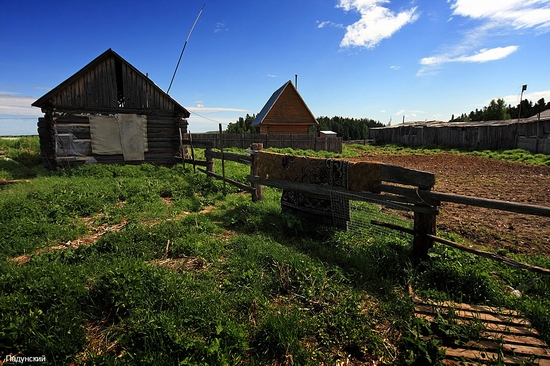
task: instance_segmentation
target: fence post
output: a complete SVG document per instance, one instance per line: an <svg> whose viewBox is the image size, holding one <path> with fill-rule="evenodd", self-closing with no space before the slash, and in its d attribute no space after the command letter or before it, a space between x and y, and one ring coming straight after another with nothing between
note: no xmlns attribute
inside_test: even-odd
<svg viewBox="0 0 550 366"><path fill-rule="evenodd" d="M428 237L427 234L436 235L436 213L428 213L414 212L414 232L415 232L413 244L413 255L416 260L421 260L427 258L428 250L434 245L434 240Z"/></svg>
<svg viewBox="0 0 550 366"><path fill-rule="evenodd" d="M180 125L179 130L179 147L182 159L182 166L185 171L185 150L186 150L183 143L182 129Z"/></svg>
<svg viewBox="0 0 550 366"><path fill-rule="evenodd" d="M253 176L257 176L259 167L258 156L258 152L263 150L263 143L252 143L250 149L256 151L252 153L252 157L251 174ZM264 186L259 184L253 184L254 190L252 194L252 198L253 202L260 201L264 199Z"/></svg>
<svg viewBox="0 0 550 366"><path fill-rule="evenodd" d="M225 171L225 167L224 146L222 126L222 125L223 124L219 123L219 147L221 152L222 160L221 158L222 167L223 187L223 195L226 196L227 192L226 188Z"/></svg>
<svg viewBox="0 0 550 366"><path fill-rule="evenodd" d="M208 157L206 158L207 164L207 171L210 172L214 173L214 159L210 156L212 155L207 155ZM213 147L209 147L205 150L212 153L213 153Z"/></svg>

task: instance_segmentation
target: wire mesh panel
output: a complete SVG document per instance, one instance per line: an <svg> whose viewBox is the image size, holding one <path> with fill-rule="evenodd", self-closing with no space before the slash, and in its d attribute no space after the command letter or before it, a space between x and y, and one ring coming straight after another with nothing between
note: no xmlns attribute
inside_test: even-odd
<svg viewBox="0 0 550 366"><path fill-rule="evenodd" d="M411 235L403 232L372 224L371 221L374 220L401 226L412 229L414 216L413 212L408 206L373 199L369 199L349 193L331 191L331 198L330 196L332 209L333 219L335 226L346 229L351 232L360 235L374 235L398 237L407 241L412 239Z"/></svg>

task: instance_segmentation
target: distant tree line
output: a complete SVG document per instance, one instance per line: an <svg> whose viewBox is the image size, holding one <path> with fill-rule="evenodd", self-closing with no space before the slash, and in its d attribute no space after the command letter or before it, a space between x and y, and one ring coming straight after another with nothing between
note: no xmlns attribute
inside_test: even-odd
<svg viewBox="0 0 550 366"><path fill-rule="evenodd" d="M371 127L380 127L385 126L381 123L372 119L362 118L358 119L352 118L335 116L331 118L324 116L322 116L317 118L318 125L315 127L313 132L318 136L319 131L332 131L336 132L338 136L343 138L343 140L353 140L368 139L368 129Z"/></svg>
<svg viewBox="0 0 550 366"><path fill-rule="evenodd" d="M318 135L320 131L333 131L337 133L337 135L345 140L358 140L368 138L368 128L373 127L378 127L385 126L381 123L372 119L360 118L360 119L336 116L331 118L323 116L317 118L318 125L311 128L309 132L312 134ZM230 123L224 133L232 133L239 134L243 133L250 134L257 133L251 125L257 115L246 115L246 117L240 117L235 123Z"/></svg>
<svg viewBox="0 0 550 366"><path fill-rule="evenodd" d="M256 116L255 114L251 115L247 114L245 118L241 117L234 123L229 123L225 133L236 134L244 134L242 133L251 134L256 133L254 128L250 126L254 120Z"/></svg>
<svg viewBox="0 0 550 366"><path fill-rule="evenodd" d="M494 120L498 120L517 119L519 111L521 110L521 118L528 118L550 108L550 102L546 103L544 98L541 98L536 104L526 99L521 101L521 108L519 104L516 106L506 105L504 99L499 99L496 100L492 99L489 105L480 110L478 109L467 114L463 114L455 118L454 114L449 122L487 121Z"/></svg>

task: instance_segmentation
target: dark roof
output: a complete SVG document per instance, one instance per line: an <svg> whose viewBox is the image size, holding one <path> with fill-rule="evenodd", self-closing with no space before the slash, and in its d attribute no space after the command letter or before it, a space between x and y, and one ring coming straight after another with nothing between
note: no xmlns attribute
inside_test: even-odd
<svg viewBox="0 0 550 366"><path fill-rule="evenodd" d="M165 92L146 76L137 69L114 51L110 48L97 57L81 69L37 100L31 106L42 107L47 106L49 102L59 94L65 91L68 87L90 71L99 64L108 58L113 57L120 62L124 64L133 72L152 89L168 99L174 104L174 108L189 116L190 114L187 110Z"/></svg>
<svg viewBox="0 0 550 366"><path fill-rule="evenodd" d="M291 88L297 94L299 98L302 102L304 106L311 115L312 118L315 122L315 118L299 94L290 80L285 84L275 91L252 123L251 126L259 126L263 121L276 103L277 101L287 88Z"/></svg>

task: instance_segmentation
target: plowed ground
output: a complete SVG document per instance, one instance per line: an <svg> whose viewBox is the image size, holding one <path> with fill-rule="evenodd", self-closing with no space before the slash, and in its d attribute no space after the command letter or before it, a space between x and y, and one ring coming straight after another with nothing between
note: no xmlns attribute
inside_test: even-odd
<svg viewBox="0 0 550 366"><path fill-rule="evenodd" d="M550 166L536 166L481 157L446 153L433 155L413 155L393 156L389 155L363 156L352 160L376 161L434 173L436 178L434 191L516 202L550 207ZM503 254L512 253L550 255L550 217L544 217L520 214L443 202L437 220L437 230L455 233L466 239L474 246Z"/></svg>

